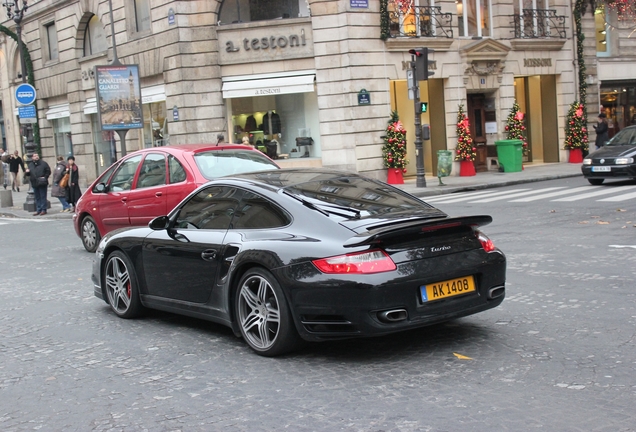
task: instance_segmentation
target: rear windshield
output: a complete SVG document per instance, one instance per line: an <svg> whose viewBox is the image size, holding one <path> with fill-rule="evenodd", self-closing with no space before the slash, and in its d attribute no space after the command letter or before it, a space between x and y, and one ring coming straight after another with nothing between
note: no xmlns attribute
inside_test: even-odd
<svg viewBox="0 0 636 432"><path fill-rule="evenodd" d="M613 137L606 145L613 146L636 146L636 128L628 128L622 130Z"/></svg>
<svg viewBox="0 0 636 432"><path fill-rule="evenodd" d="M199 170L204 177L209 180L220 177L256 171L273 170L280 169L277 165L268 158L258 151L242 150L227 150L208 151L195 154L194 158Z"/></svg>
<svg viewBox="0 0 636 432"><path fill-rule="evenodd" d="M397 215L406 212L413 216L424 215L429 216L433 213L445 214L417 198L398 189L389 186L381 182L359 176L343 176L323 181L311 181L290 186L284 189L289 193L307 199L318 206L325 205L324 210L334 209L338 211L336 207L349 208L359 214L360 218L391 214Z"/></svg>

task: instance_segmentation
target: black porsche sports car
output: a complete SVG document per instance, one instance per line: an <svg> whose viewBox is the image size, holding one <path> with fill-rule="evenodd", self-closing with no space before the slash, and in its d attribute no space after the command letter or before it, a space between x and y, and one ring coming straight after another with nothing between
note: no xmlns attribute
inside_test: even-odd
<svg viewBox="0 0 636 432"><path fill-rule="evenodd" d="M584 158L581 169L584 176L591 185L600 185L606 180L625 180L636 179L636 126L629 126L620 131L602 147Z"/></svg>
<svg viewBox="0 0 636 432"><path fill-rule="evenodd" d="M106 301L120 318L135 318L145 307L206 319L230 326L256 353L270 357L293 350L300 342L387 334L469 315L498 306L504 300L506 258L479 229L493 220L490 216L451 217L419 199L392 186L356 174L327 170L288 169L246 174L214 180L202 186L185 198L169 215L156 218L146 227L114 231L106 235L97 248L92 277L96 296Z"/></svg>

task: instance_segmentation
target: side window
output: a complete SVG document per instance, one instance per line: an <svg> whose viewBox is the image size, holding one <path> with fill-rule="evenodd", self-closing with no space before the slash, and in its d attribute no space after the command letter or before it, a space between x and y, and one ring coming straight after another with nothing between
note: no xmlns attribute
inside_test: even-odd
<svg viewBox="0 0 636 432"><path fill-rule="evenodd" d="M114 164L106 170L101 176L100 178L100 182L95 184L96 186L100 183L107 184L117 165L115 164ZM93 188L93 193L100 193L95 189L97 188Z"/></svg>
<svg viewBox="0 0 636 432"><path fill-rule="evenodd" d="M145 158L141 168L137 182L136 189L158 186L166 184L166 168L165 155L156 153L149 153Z"/></svg>
<svg viewBox="0 0 636 432"><path fill-rule="evenodd" d="M135 174L138 166L141 160L141 154L130 158L122 163L112 179L110 185L110 191L116 192L119 191L126 191L131 189Z"/></svg>
<svg viewBox="0 0 636 432"><path fill-rule="evenodd" d="M169 164L169 183L172 184L179 183L185 181L187 177L185 170L179 161L174 156L170 155L168 156Z"/></svg>
<svg viewBox="0 0 636 432"><path fill-rule="evenodd" d="M289 224L291 220L289 216L279 207L265 198L252 192L244 192L240 205L235 215L232 228L237 229L262 229L282 227Z"/></svg>
<svg viewBox="0 0 636 432"><path fill-rule="evenodd" d="M214 186L202 190L198 193L190 198L180 209L176 222L176 227L183 229L196 229L227 230L230 226L235 211L239 203L241 191L232 187Z"/></svg>

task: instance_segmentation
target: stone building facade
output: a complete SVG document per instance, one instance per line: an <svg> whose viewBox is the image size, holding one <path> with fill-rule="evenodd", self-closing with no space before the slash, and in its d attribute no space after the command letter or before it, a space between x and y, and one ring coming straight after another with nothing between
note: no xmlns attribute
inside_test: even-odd
<svg viewBox="0 0 636 432"><path fill-rule="evenodd" d="M566 0L540 2L488 0L273 0L265 1L245 0L112 0L112 16L118 57L123 64L139 64L144 128L131 130L126 135L127 151L152 146L216 142L218 133L237 143L246 135L253 144L276 144L281 166L322 166L359 172L381 179L387 178L381 156L382 138L391 110L397 110L408 131L408 174L415 175L414 110L405 79L412 47L434 48L429 68L435 75L420 84L420 98L429 105L421 120L431 126L431 140L424 143L424 165L428 175L435 175L437 149L454 149L456 142L455 124L459 103L467 108L478 149L477 171L491 169L495 141L504 138L506 118L516 99L527 116L527 129L530 146L529 162L567 162L563 126L569 104L576 99L576 77L571 4ZM56 155L75 155L86 183L92 181L122 154L118 134L101 130L98 122L94 67L108 64L113 56L109 2L105 0L42 0L31 4L23 22L23 38L32 56L37 92L37 104L43 156L51 162ZM10 151L20 147L20 132L13 92L21 81L18 49L12 38L0 38L0 93L4 144ZM14 22L6 20L4 26L14 30Z"/></svg>

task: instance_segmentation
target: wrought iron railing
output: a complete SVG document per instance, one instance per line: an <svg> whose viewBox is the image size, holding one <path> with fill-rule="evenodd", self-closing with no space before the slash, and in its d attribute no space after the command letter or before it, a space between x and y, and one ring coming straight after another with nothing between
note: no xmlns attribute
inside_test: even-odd
<svg viewBox="0 0 636 432"><path fill-rule="evenodd" d="M400 37L440 37L453 38L452 17L453 13L442 13L440 6L413 6L405 11L398 9L388 11L389 33L389 37L393 38Z"/></svg>
<svg viewBox="0 0 636 432"><path fill-rule="evenodd" d="M522 9L521 15L513 15L514 35L515 38L566 38L566 32L565 23L566 17L561 15L556 15L556 10L542 9Z"/></svg>

